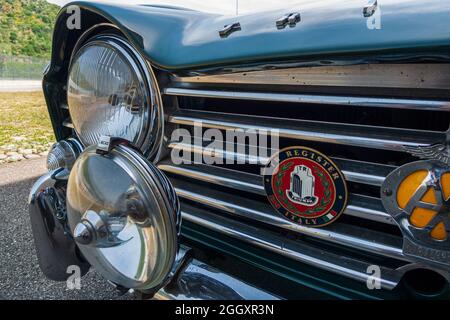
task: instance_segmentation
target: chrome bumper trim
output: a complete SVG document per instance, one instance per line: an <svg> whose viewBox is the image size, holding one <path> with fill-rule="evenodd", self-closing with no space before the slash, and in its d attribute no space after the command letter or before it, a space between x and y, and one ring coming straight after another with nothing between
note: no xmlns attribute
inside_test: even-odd
<svg viewBox="0 0 450 320"><path fill-rule="evenodd" d="M280 300L276 296L248 284L234 277L224 273L206 264L194 259L185 268L176 279L175 279L167 286L159 291L153 298L157 300Z"/></svg>
<svg viewBox="0 0 450 320"><path fill-rule="evenodd" d="M53 175L57 172L57 170L53 170L51 171L46 173L37 180L33 185L30 191L28 198L28 205L32 204L37 194L41 191L48 187L54 186L55 182L56 181L52 179Z"/></svg>

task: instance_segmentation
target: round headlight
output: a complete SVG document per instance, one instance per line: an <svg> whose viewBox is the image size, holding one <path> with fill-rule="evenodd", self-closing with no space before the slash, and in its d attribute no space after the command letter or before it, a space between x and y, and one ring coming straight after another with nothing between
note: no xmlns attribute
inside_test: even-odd
<svg viewBox="0 0 450 320"><path fill-rule="evenodd" d="M117 36L108 36L104 35L95 37L82 46L72 57L68 80L68 103L70 115L75 131L83 145L87 147L98 143L101 136L119 137L128 140L141 149L146 156L154 156L159 148L162 135L162 127L163 123L160 99L155 79L145 62L134 48Z"/></svg>
<svg viewBox="0 0 450 320"><path fill-rule="evenodd" d="M153 164L146 160L136 151L128 147L120 145L107 154L98 154L94 146L88 147L79 157L72 169L67 186L67 216L70 229L83 255L95 269L107 279L124 287L143 290L158 289L166 280L172 269L178 248L178 237L180 218L180 210L177 196L169 181Z"/></svg>

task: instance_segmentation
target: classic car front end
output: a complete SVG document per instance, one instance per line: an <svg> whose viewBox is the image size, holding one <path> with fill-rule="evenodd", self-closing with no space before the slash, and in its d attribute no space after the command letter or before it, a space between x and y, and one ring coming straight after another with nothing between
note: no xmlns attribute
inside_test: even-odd
<svg viewBox="0 0 450 320"><path fill-rule="evenodd" d="M356 1L303 1L296 7L240 16L221 16L176 8L75 2L62 9L55 27L52 61L44 76L43 86L57 142L48 156L49 173L37 182L30 194L30 215L41 269L49 279L65 281L68 266L78 266L84 275L91 266L121 290L135 289L143 298L178 299L358 299L449 298L450 262L450 171L449 167L450 83L450 5L439 1L383 1ZM79 28L69 28L69 23L78 12L80 19Z"/></svg>

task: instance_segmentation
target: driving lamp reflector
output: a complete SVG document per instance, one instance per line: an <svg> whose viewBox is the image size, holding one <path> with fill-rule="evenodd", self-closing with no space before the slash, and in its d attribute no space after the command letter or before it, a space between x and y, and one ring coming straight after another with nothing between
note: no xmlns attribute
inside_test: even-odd
<svg viewBox="0 0 450 320"><path fill-rule="evenodd" d="M146 160L136 150L120 145L107 154L97 153L95 146L87 148L80 156L73 167L69 178L67 190L67 211L70 230L83 255L94 268L107 279L126 288L146 290L154 289L163 284L173 266L178 246L177 242L179 218L179 206L177 197L168 179L151 163Z"/></svg>
<svg viewBox="0 0 450 320"><path fill-rule="evenodd" d="M77 141L73 139L63 140L54 144L49 152L47 156L47 169L50 171L55 170L61 168L65 168L70 170L74 164L78 156L81 151L81 147Z"/></svg>
<svg viewBox="0 0 450 320"><path fill-rule="evenodd" d="M93 39L80 48L72 58L68 80L68 103L71 120L75 130L80 140L85 147L97 144L101 136L112 136L126 139L138 147L145 153L160 136L161 126L159 99L156 95L155 85L151 72L137 52L127 43L120 38L112 36L101 36Z"/></svg>

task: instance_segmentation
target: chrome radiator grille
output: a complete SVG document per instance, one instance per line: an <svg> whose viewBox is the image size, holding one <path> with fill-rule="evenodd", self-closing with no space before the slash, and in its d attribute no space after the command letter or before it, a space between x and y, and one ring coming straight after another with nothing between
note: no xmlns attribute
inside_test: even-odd
<svg viewBox="0 0 450 320"><path fill-rule="evenodd" d="M166 115L167 150L177 149L200 154L217 154L217 150L208 149L209 140L202 143L182 143L170 141L171 130L180 127L192 130L195 123L201 122L203 127L221 130L234 129L277 129L280 133L280 148L297 145L311 147L328 155L341 168L349 186L349 202L344 214L337 222L324 228L316 229L294 224L280 216L271 206L267 199L259 169L249 165L224 166L199 164L179 165L172 163L169 156L159 163L159 168L169 176L182 202L183 219L304 263L359 281L367 281L367 267L374 264L382 267L383 288L393 289L399 282L408 266L414 267L414 263L402 254L402 239L400 231L383 207L380 198L380 188L386 176L400 165L417 160L405 152L404 146L427 146L444 140L450 121L450 66L443 64L423 64L379 65L307 68L263 71L200 77L171 77L162 90ZM222 151L221 157L246 162L268 162L268 158L254 159L232 147L232 151ZM64 125L71 126L68 120Z"/></svg>
<svg viewBox="0 0 450 320"><path fill-rule="evenodd" d="M342 170L350 187L349 203L342 218L337 222L324 228L315 229L293 224L276 213L265 197L262 178L257 171L245 166L230 167L200 164L188 165L175 165L168 159L161 162L158 167L169 175L181 199L185 219L219 232L251 243L308 264L361 281L367 280L366 266L377 263L383 267L384 288L394 288L402 276L403 266L413 263L402 255L402 238L399 230L383 207L379 197L380 187L386 176L398 166L416 160L405 153L404 146L421 146L433 144L443 140L450 120L447 112L450 108L447 88L450 83L449 73L443 75L442 70L450 70L447 65L430 65L428 69L423 65L397 65L384 68L393 74L383 74L379 66L370 67L364 66L338 67L321 73L318 68L289 69L204 77L172 77L170 84L162 91L170 106L167 121L173 128L182 127L191 130L195 123L201 122L203 127L222 130L233 129L279 129L281 146L306 145L327 153ZM206 145L172 142L167 147L191 152L218 155L216 150L209 150ZM233 152L224 151L219 155L225 159L254 160L232 148ZM341 116L326 116L331 107L349 115L344 122ZM392 119L399 116L406 117L417 124L410 126L407 118L402 124ZM375 122L378 112L386 116L381 126ZM385 94L389 86L397 88L398 92ZM308 116L308 108L314 108L317 116ZM367 70L375 71L373 78ZM413 121L419 114L421 121ZM353 76L359 79L359 83L354 82ZM272 107L261 106L269 102ZM380 79L387 76L385 83ZM304 82L293 81L303 78Z"/></svg>

